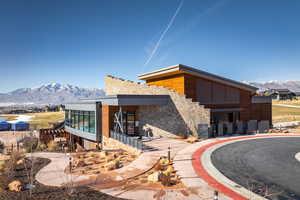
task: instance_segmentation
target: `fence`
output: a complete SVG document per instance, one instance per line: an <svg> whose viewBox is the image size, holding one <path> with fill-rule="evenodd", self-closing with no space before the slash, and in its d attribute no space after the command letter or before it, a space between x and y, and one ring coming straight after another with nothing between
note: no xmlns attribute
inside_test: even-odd
<svg viewBox="0 0 300 200"><path fill-rule="evenodd" d="M63 129L53 130L55 129L40 129L39 136L39 138L41 142L46 144L53 140L54 140L55 137L62 137L69 138L69 133L68 133Z"/></svg>
<svg viewBox="0 0 300 200"><path fill-rule="evenodd" d="M143 143L141 139L138 139L138 137L134 137L128 136L124 134L118 133L113 131L112 130L110 135L111 137L112 138L121 142L125 144L133 147L139 150L142 150L143 148Z"/></svg>

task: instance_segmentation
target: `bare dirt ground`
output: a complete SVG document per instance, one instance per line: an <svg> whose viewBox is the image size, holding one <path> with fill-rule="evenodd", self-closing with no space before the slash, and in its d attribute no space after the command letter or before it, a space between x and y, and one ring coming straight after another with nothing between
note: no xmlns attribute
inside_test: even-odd
<svg viewBox="0 0 300 200"><path fill-rule="evenodd" d="M11 200L17 200L15 199L24 200L60 200L64 199L69 200L81 199L94 200L98 199L105 200L118 200L122 198L113 197L98 191L93 190L87 187L82 186L80 187L56 187L46 186L39 183L35 180L34 184L36 187L32 190L31 195L29 190L22 190L21 192L9 191L4 187L0 192L0 199ZM25 184L29 182L28 180L27 171L32 169L28 168L27 169L23 166L19 166L16 172L14 177L10 178L10 180L16 179L20 181ZM37 158L34 165L33 172L34 175L42 168L48 164L50 160L42 158ZM0 181L7 181L2 185L6 185L8 181L7 177L0 175ZM27 166L31 166L31 160L26 159Z"/></svg>

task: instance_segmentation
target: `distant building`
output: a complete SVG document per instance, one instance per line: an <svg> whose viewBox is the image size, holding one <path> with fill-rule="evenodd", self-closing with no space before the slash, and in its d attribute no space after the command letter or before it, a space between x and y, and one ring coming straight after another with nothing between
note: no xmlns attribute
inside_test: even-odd
<svg viewBox="0 0 300 200"><path fill-rule="evenodd" d="M291 100L295 98L296 96L296 94L288 89L269 89L264 92L266 96L272 96L270 97L274 100Z"/></svg>
<svg viewBox="0 0 300 200"><path fill-rule="evenodd" d="M294 92L297 98L298 97L299 99L300 95L300 92Z"/></svg>

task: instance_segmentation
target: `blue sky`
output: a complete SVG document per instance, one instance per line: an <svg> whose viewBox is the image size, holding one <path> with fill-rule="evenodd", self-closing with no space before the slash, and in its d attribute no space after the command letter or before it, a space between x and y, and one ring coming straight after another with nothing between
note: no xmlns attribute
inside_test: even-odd
<svg viewBox="0 0 300 200"><path fill-rule="evenodd" d="M281 80L299 80L300 68L300 0L294 0L191 0L88 0L43 0L1 0L0 13L0 67L1 71L0 92L5 92L22 87L32 87L51 82L67 83L85 87L103 87L103 77L108 74L136 81L136 75L163 67L179 63L191 66L237 80L256 81Z"/></svg>

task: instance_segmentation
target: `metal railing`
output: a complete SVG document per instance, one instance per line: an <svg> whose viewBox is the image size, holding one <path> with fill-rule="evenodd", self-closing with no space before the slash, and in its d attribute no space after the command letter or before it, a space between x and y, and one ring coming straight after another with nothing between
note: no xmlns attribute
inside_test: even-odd
<svg viewBox="0 0 300 200"><path fill-rule="evenodd" d="M112 138L121 142L125 144L133 147L139 150L142 150L143 148L143 143L141 139L138 139L138 137L133 137L120 133L116 133L118 132L111 131L110 135L111 137Z"/></svg>

